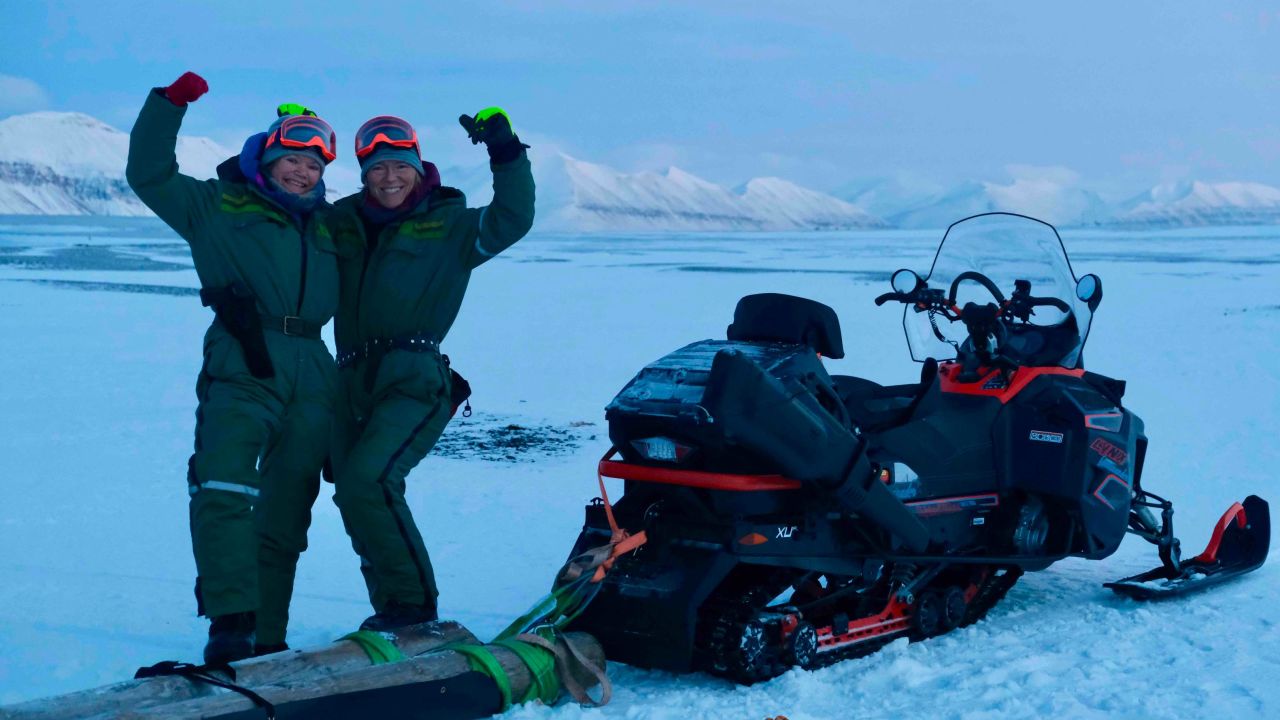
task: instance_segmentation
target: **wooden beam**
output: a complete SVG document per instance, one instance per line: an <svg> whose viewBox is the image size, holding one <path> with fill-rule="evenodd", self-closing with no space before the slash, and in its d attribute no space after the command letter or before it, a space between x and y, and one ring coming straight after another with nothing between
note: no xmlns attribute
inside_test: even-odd
<svg viewBox="0 0 1280 720"><path fill-rule="evenodd" d="M0 709L0 720L61 720L102 715L110 716L196 699L217 696L230 691L175 676L168 676L129 681L64 695L40 699ZM350 640L339 640L329 645L305 650L294 650L232 663L236 675L235 682L243 687L276 686L309 683L316 687L326 686L330 679L351 670L372 667L364 650ZM477 638L457 622L447 621L408 627L386 635L407 658L423 655L452 642L477 643ZM231 680L224 674L214 672L215 677Z"/></svg>
<svg viewBox="0 0 1280 720"><path fill-rule="evenodd" d="M356 668L342 673L319 677L296 676L268 686L256 686L251 688L268 701L278 706L310 699L446 679L472 672L466 657L454 651L440 650L394 663ZM254 709L254 704L242 695L221 690L217 695L130 712L115 712L92 720L104 720L109 717L119 720L153 720L158 717L173 720L192 720L217 717ZM518 698L527 692L533 681L532 675L522 661L510 650L497 646L487 646L509 676L512 698ZM605 668L604 648L590 635L576 632L568 634L590 662ZM595 683L594 678L578 678L589 689ZM423 702L429 704L432 698L424 698Z"/></svg>

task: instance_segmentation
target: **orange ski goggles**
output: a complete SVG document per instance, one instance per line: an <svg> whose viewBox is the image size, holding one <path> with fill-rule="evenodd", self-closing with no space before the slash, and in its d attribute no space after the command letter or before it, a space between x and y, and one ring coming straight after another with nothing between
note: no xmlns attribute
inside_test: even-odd
<svg viewBox="0 0 1280 720"><path fill-rule="evenodd" d="M420 155L417 132L406 120L392 116L379 116L369 120L360 127L355 136L355 150L357 158L363 159L373 152L378 145L383 144L398 148L412 149Z"/></svg>
<svg viewBox="0 0 1280 720"><path fill-rule="evenodd" d="M293 115L285 118L276 129L266 139L265 147L269 148L275 145L298 150L317 149L327 164L336 158L336 135L330 125L317 116Z"/></svg>

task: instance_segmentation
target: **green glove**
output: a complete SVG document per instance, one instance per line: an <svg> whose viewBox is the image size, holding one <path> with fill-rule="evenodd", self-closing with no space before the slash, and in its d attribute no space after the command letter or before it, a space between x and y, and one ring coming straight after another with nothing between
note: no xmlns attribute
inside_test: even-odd
<svg viewBox="0 0 1280 720"><path fill-rule="evenodd" d="M485 143L492 164L501 164L511 162L520 157L527 145L522 144L514 133L509 118L504 110L498 107L491 107L480 111L474 116L461 115L458 121L467 132L473 144Z"/></svg>
<svg viewBox="0 0 1280 720"><path fill-rule="evenodd" d="M459 122L467 132L473 144L485 143L488 147L492 148L506 144L515 138L514 132L508 116L505 111L498 107L490 107L477 112L474 117L463 114L459 118Z"/></svg>
<svg viewBox="0 0 1280 720"><path fill-rule="evenodd" d="M282 117L294 115L313 116L318 116L315 112L303 105L296 103L283 103L277 107L277 117Z"/></svg>

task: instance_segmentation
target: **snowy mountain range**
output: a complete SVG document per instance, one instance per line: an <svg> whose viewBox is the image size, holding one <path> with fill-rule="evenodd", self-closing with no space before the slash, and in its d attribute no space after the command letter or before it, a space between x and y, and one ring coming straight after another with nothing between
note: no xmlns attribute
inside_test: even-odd
<svg viewBox="0 0 1280 720"><path fill-rule="evenodd" d="M1151 226L1182 227L1212 225L1237 225L1280 224L1280 189L1256 183L1238 182L1208 183L1195 181L1160 185L1123 203L1112 216L1111 223L1120 226Z"/></svg>
<svg viewBox="0 0 1280 720"><path fill-rule="evenodd" d="M666 173L627 174L554 152L535 157L542 229L574 231L625 230L777 230L885 227L885 223L844 201L777 178L757 178L733 192L673 167ZM37 215L145 215L150 213L129 189L124 177L129 135L82 113L39 112L0 120L0 214ZM184 173L197 177L213 177L217 164L234 153L207 138L180 137L177 149L178 163ZM444 170L445 183L467 189L475 202L485 202L491 193L488 165ZM356 188L352 173L326 175L332 194L343 194Z"/></svg>
<svg viewBox="0 0 1280 720"><path fill-rule="evenodd" d="M1015 166L1008 169L1013 179L1009 184L973 181L929 194L920 193L898 181L888 180L851 189L846 197L851 202L883 215L892 226L906 228L939 228L970 215L995 211L1015 212L1035 217L1059 226L1095 225L1105 223L1111 214L1107 204L1094 192L1081 188L1077 174L1062 168L1040 168Z"/></svg>
<svg viewBox="0 0 1280 720"><path fill-rule="evenodd" d="M576 159L564 153L550 153L550 158L536 153L533 157L540 206L552 210L543 213L538 222L542 229L571 231L652 230L706 231L727 230L825 230L887 227L885 222L844 201L777 178L755 178L733 191L672 166L664 173L623 173L605 166Z"/></svg>
<svg viewBox="0 0 1280 720"><path fill-rule="evenodd" d="M149 211L130 190L124 178L129 142L128 134L83 113L38 112L0 120L0 214L39 215L149 215ZM198 177L212 177L217 164L232 154L208 138L180 137L176 153L183 171Z"/></svg>
<svg viewBox="0 0 1280 720"><path fill-rule="evenodd" d="M1113 205L1081 185L1079 177L1069 169L1011 166L1008 182L970 181L949 188L888 178L847 186L833 196L775 177L755 178L731 190L673 166L664 173L627 173L569 156L559 150L534 147L531 151L538 188L540 230L575 232L620 231L830 230L891 227L936 229L968 215L999 210L1028 214L1060 226L1149 227L1280 224L1280 189L1256 183L1192 181L1162 185ZM129 135L83 113L40 112L0 119L0 215L147 215L150 211L132 194L124 178ZM207 138L179 137L177 158L183 172L198 177L212 177L217 164L235 152ZM473 204L482 204L492 197L488 165L442 168L443 181L466 191ZM325 177L333 197L355 190L358 180L350 169L335 165Z"/></svg>

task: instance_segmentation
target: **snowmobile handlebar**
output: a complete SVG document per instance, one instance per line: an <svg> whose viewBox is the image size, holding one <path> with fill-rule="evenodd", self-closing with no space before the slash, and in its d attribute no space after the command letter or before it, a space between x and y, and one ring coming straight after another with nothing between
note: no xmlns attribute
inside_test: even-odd
<svg viewBox="0 0 1280 720"><path fill-rule="evenodd" d="M875 300L875 304L879 306L891 300L914 306L917 312L935 311L941 313L950 320L954 321L960 319L961 311L941 290L921 286L909 293L891 292L878 296Z"/></svg>
<svg viewBox="0 0 1280 720"><path fill-rule="evenodd" d="M956 304L957 297L960 284L966 280L971 280L978 283L988 290L1001 306L1006 303L1006 298L993 281L977 271L966 271L959 274L953 281L948 291L947 298L953 306Z"/></svg>
<svg viewBox="0 0 1280 720"><path fill-rule="evenodd" d="M1068 314L1072 312L1072 307L1062 300L1053 296L1039 297L1030 295L1031 283L1025 280L1016 280L1013 294L1007 298L990 278L977 271L965 271L955 278L947 291L930 288L922 281L910 292L895 291L883 294L874 299L877 307L891 301L912 305L917 312L931 312L940 314L953 322L962 320L965 314L957 301L959 286L966 281L975 282L984 287L996 302L982 305L967 302L966 307L989 307L998 318L1010 321L1015 320L1029 321L1035 307L1052 307Z"/></svg>

